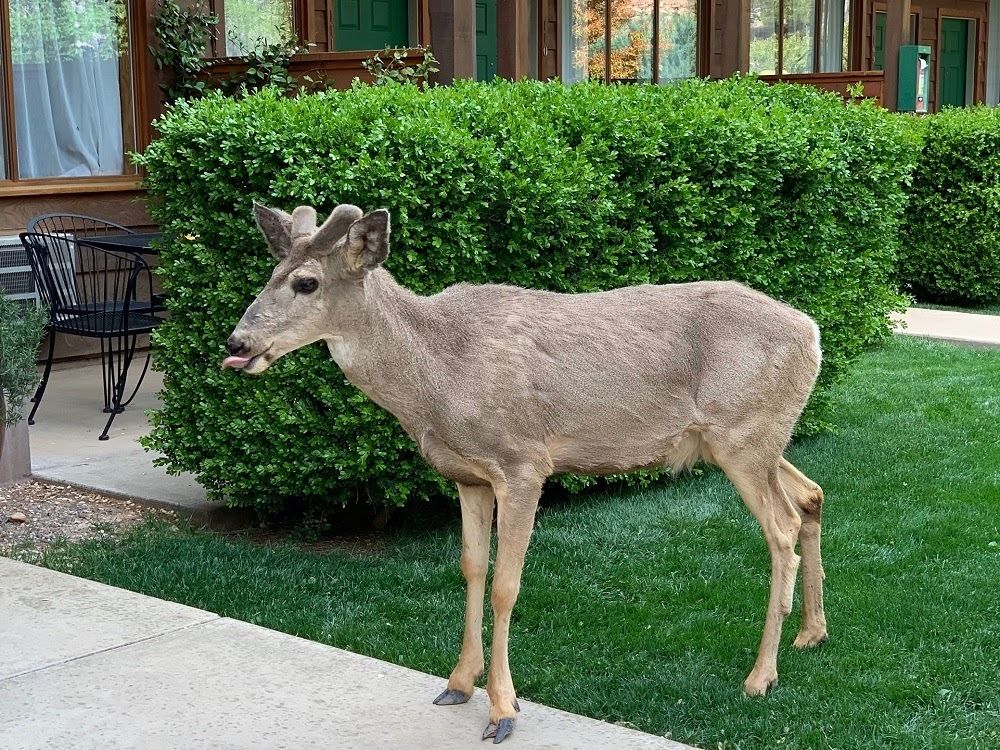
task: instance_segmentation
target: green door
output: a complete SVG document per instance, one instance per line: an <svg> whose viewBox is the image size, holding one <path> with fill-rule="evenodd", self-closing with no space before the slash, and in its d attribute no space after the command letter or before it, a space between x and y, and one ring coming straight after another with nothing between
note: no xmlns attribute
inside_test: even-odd
<svg viewBox="0 0 1000 750"><path fill-rule="evenodd" d="M480 81L488 81L494 78L496 74L497 46L497 0L476 0L475 4L476 34L476 79Z"/></svg>
<svg viewBox="0 0 1000 750"><path fill-rule="evenodd" d="M886 23L887 15L885 11L879 11L875 13L875 25L873 35L873 62L872 66L873 70L884 70L884 58ZM910 18L910 37L908 42L903 42L910 44L918 44L919 35L918 30L918 17L916 13L911 13Z"/></svg>
<svg viewBox="0 0 1000 750"><path fill-rule="evenodd" d="M875 26L873 38L873 70L884 70L884 60L885 38L886 20L887 16L885 12L876 12L875 17Z"/></svg>
<svg viewBox="0 0 1000 750"><path fill-rule="evenodd" d="M943 18L941 22L941 32L939 56L939 72L940 78L938 107L952 106L963 107L967 104L969 19Z"/></svg>
<svg viewBox="0 0 1000 750"><path fill-rule="evenodd" d="M360 50L379 50L387 47L407 47L409 42L408 25L408 0L335 0L334 37L335 49L339 51Z"/></svg>

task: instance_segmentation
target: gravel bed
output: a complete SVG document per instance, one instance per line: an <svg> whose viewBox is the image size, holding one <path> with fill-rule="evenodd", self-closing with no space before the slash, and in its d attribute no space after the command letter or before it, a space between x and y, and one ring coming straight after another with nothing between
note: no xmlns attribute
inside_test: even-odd
<svg viewBox="0 0 1000 750"><path fill-rule="evenodd" d="M129 500L109 496L87 490L59 485L32 481L0 488L0 554L15 556L21 559L33 559L57 541L77 541L136 526L151 514L173 520L173 515L168 511L154 510Z"/></svg>

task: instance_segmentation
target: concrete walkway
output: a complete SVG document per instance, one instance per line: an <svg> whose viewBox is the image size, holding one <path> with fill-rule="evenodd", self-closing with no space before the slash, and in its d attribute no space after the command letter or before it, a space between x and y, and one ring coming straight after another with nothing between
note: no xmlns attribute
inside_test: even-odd
<svg viewBox="0 0 1000 750"><path fill-rule="evenodd" d="M162 387L162 374L152 371L148 373L135 399L114 421L107 441L97 440L108 416L102 412L100 364L64 365L52 372L43 401L36 416L36 424L30 427L30 443L33 474L40 479L70 484L170 508L189 516L195 521L219 528L229 528L244 524L244 515L207 501L205 492L192 475L171 476L162 468L153 465L154 456L140 446L138 439L149 432L145 411L161 406L156 395Z"/></svg>
<svg viewBox="0 0 1000 750"><path fill-rule="evenodd" d="M485 748L479 737L488 719L488 702L482 690L465 706L437 707L430 702L445 684L442 679L260 627L0 557L0 745L5 750L63 749L84 750L152 750L157 748L221 750L434 748ZM522 700L518 725L504 748L554 748L683 750L689 746Z"/></svg>
<svg viewBox="0 0 1000 750"><path fill-rule="evenodd" d="M1000 316L958 312L920 308L909 308L904 315L896 316L897 327L896 332L900 334L962 344L992 347L1000 347Z"/></svg>

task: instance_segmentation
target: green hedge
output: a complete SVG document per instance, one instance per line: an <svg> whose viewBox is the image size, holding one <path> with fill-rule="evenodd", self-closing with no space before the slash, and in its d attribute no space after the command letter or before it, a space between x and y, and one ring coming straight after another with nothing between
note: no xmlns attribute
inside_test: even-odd
<svg viewBox="0 0 1000 750"><path fill-rule="evenodd" d="M171 470L193 470L212 492L261 509L279 508L294 496L320 504L358 501L394 505L451 490L424 463L393 419L349 386L320 344L285 357L259 379L219 370L223 342L269 274L273 263L250 217L252 199L286 209L312 203L323 212L340 202L391 209L394 229L388 267L402 283L426 295L458 281L496 281L569 292L702 279L740 279L812 314L822 328L825 361L817 392L802 422L803 433L821 429L829 388L861 351L888 336L887 313L902 303L889 281L895 258L905 179L915 157L914 139L902 121L868 104L846 106L838 97L803 87L765 85L749 78L715 83L694 81L671 87L523 83L463 84L422 93L408 86L368 87L290 99L268 92L236 101L218 96L176 106L158 125L160 136L140 160L147 170L153 217L178 238L162 249L160 274L170 298L172 319L157 332L158 365L165 373L164 409L155 414L149 446L164 453Z"/></svg>
<svg viewBox="0 0 1000 750"><path fill-rule="evenodd" d="M950 109L927 118L919 126L924 134L924 145L914 172L902 238L899 265L899 280L921 301L967 304L1000 303L1000 109L978 106L965 109Z"/></svg>

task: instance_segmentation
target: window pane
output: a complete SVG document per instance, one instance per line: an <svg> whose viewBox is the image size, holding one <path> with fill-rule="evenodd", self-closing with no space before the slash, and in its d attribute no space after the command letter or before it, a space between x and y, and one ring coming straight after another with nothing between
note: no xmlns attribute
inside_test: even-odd
<svg viewBox="0 0 1000 750"><path fill-rule="evenodd" d="M605 80L605 0L566 0L564 7L566 22L565 46L563 68L563 78L567 83L590 79Z"/></svg>
<svg viewBox="0 0 1000 750"><path fill-rule="evenodd" d="M652 80L653 0L611 0L611 80L631 82Z"/></svg>
<svg viewBox="0 0 1000 750"><path fill-rule="evenodd" d="M230 56L241 56L265 44L279 42L291 37L293 32L292 11L292 0L226 0L221 4L226 34L226 54Z"/></svg>
<svg viewBox="0 0 1000 750"><path fill-rule="evenodd" d="M20 178L73 177L123 174L124 168L123 109L131 122L131 93L125 0L9 0L18 167Z"/></svg>
<svg viewBox="0 0 1000 750"><path fill-rule="evenodd" d="M782 68L784 73L811 73L814 69L813 51L816 32L815 0L784 0L784 31L782 57Z"/></svg>
<svg viewBox="0 0 1000 750"><path fill-rule="evenodd" d="M777 32L778 28L778 0L752 0L751 5L750 34L750 52L749 71L761 74L773 74L777 72L778 58Z"/></svg>
<svg viewBox="0 0 1000 750"><path fill-rule="evenodd" d="M694 77L697 73L696 65L697 57L697 0L660 0L659 35L659 82Z"/></svg>

